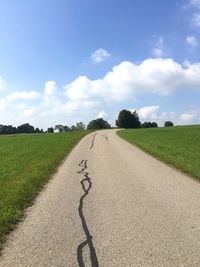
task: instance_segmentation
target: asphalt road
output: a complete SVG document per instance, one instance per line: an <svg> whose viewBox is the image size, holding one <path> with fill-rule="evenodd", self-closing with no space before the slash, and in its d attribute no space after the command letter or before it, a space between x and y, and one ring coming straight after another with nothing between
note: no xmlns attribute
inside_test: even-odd
<svg viewBox="0 0 200 267"><path fill-rule="evenodd" d="M28 209L26 218L10 236L0 259L0 266L28 266L52 266L83 267L91 266L95 267L100 266L104 267L121 266L125 267L134 266L171 266L176 267L180 266L195 267L200 267L200 183L155 159L119 138L112 129L87 135L76 147L44 190L36 200L34 205Z"/></svg>

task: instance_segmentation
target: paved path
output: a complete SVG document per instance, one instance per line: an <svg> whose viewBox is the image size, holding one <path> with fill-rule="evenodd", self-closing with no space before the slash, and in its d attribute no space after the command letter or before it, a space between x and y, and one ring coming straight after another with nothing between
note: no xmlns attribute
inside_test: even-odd
<svg viewBox="0 0 200 267"><path fill-rule="evenodd" d="M73 151L55 176L37 199L35 205L29 209L27 217L11 235L0 259L0 266L28 266L64 266L71 267L76 266L80 267L94 266L108 267L121 266L125 267L134 266L171 266L176 267L180 266L195 267L200 267L200 183L184 175L169 167L122 140L112 131L102 131L86 136Z"/></svg>

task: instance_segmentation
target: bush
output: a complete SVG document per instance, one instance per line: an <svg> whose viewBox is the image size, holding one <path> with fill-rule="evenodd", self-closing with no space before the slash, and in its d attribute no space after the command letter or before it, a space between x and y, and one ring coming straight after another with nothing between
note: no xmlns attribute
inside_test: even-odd
<svg viewBox="0 0 200 267"><path fill-rule="evenodd" d="M173 122L169 121L167 121L164 123L164 127L170 127L174 126Z"/></svg>
<svg viewBox="0 0 200 267"><path fill-rule="evenodd" d="M145 123L141 124L141 128L154 128L158 127L158 124L155 122L143 122Z"/></svg>

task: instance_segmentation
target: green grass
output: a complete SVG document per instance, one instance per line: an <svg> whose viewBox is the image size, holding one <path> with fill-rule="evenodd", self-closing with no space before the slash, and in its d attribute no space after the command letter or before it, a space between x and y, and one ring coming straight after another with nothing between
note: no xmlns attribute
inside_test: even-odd
<svg viewBox="0 0 200 267"><path fill-rule="evenodd" d="M74 131L74 132L55 134L38 134L16 135L8 135L0 136L0 246L5 239L6 233L12 230L18 220L22 217L24 209L29 205L51 176L65 157L71 150L76 143L84 136L90 132L86 131L79 131L81 132Z"/></svg>
<svg viewBox="0 0 200 267"><path fill-rule="evenodd" d="M177 168L190 175L197 178L200 178L200 125L195 125L193 126L183 126L160 128L139 129L135 130L133 129L127 130L122 130L118 132L118 135L126 140L158 158L167 163L176 167ZM145 161L144 164L145 167Z"/></svg>

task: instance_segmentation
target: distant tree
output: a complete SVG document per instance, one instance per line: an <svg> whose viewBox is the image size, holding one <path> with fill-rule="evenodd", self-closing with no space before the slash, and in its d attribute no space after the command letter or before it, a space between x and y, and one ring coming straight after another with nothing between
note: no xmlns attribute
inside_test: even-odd
<svg viewBox="0 0 200 267"><path fill-rule="evenodd" d="M61 125L55 125L54 130L59 130L57 131L62 132L63 126Z"/></svg>
<svg viewBox="0 0 200 267"><path fill-rule="evenodd" d="M48 133L53 133L54 131L53 127L49 127L47 130Z"/></svg>
<svg viewBox="0 0 200 267"><path fill-rule="evenodd" d="M139 117L136 111L132 112L128 110L123 110L119 112L118 119L116 121L116 126L119 128L140 128L141 124L139 120Z"/></svg>
<svg viewBox="0 0 200 267"><path fill-rule="evenodd" d="M40 132L39 128L36 128L34 131L34 133L40 133L41 131Z"/></svg>
<svg viewBox="0 0 200 267"><path fill-rule="evenodd" d="M85 126L86 127L83 123L84 122L80 122L76 123L76 124L75 128L76 126L76 130L85 130Z"/></svg>
<svg viewBox="0 0 200 267"><path fill-rule="evenodd" d="M70 131L70 127L66 126L63 126L63 132L65 132Z"/></svg>
<svg viewBox="0 0 200 267"><path fill-rule="evenodd" d="M150 128L151 127L151 123L149 122L145 122L141 124L141 128Z"/></svg>
<svg viewBox="0 0 200 267"><path fill-rule="evenodd" d="M155 122L145 122L141 124L141 128L153 128L158 127L158 124Z"/></svg>
<svg viewBox="0 0 200 267"><path fill-rule="evenodd" d="M5 125L1 125L0 123L0 135L2 130L4 126Z"/></svg>
<svg viewBox="0 0 200 267"><path fill-rule="evenodd" d="M164 127L170 127L174 126L173 122L169 121L167 121L164 123Z"/></svg>
<svg viewBox="0 0 200 267"><path fill-rule="evenodd" d="M0 125L0 134L11 134L28 133L41 133L39 132L43 133L43 129L39 130L39 128L36 128L35 131L33 126L32 126L28 123L24 124L23 124L17 127L18 128L11 126L13 125Z"/></svg>
<svg viewBox="0 0 200 267"><path fill-rule="evenodd" d="M158 126L159 125L155 122L153 122L151 123L153 128L157 128Z"/></svg>
<svg viewBox="0 0 200 267"><path fill-rule="evenodd" d="M0 132L0 134L16 134L17 132L17 131L16 127L14 127L11 125L6 126L8 125L1 125Z"/></svg>
<svg viewBox="0 0 200 267"><path fill-rule="evenodd" d="M102 118L100 118L90 121L88 125L87 124L87 128L88 130L93 129L107 129L111 128L110 124Z"/></svg>
<svg viewBox="0 0 200 267"><path fill-rule="evenodd" d="M72 131L76 130L76 126L74 125L72 125L70 130Z"/></svg>
<svg viewBox="0 0 200 267"><path fill-rule="evenodd" d="M23 124L17 127L18 134L19 133L34 133L34 127L32 126L28 123L24 124Z"/></svg>
<svg viewBox="0 0 200 267"><path fill-rule="evenodd" d="M70 130L71 129L67 126L60 125L56 125L54 128L54 130L58 130L61 134L61 132L66 132Z"/></svg>

